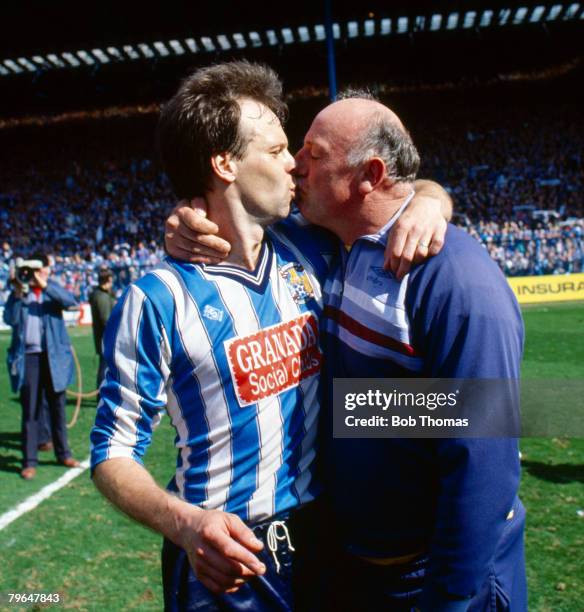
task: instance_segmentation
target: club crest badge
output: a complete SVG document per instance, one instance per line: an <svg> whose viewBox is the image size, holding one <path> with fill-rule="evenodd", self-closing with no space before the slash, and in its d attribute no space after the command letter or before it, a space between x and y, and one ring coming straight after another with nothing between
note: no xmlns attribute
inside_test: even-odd
<svg viewBox="0 0 584 612"><path fill-rule="evenodd" d="M280 274L286 283L296 304L301 304L305 303L310 299L314 297L314 290L310 280L303 266L299 263L295 262L291 262L279 268Z"/></svg>

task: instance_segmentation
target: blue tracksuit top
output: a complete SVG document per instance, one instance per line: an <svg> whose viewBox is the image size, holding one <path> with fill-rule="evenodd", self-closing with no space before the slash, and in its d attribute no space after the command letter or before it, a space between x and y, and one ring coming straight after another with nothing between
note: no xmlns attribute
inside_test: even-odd
<svg viewBox="0 0 584 612"><path fill-rule="evenodd" d="M383 269L383 253L394 218L377 234L358 239L325 288L325 316L323 326L330 398L333 377L355 377L518 378L523 342L523 326L520 310L506 279L482 246L466 233L450 225L442 252L414 269L400 282ZM471 597L487 576L488 568L516 500L520 470L516 439L332 439L331 402L327 402L329 414L325 418L324 434L327 480L344 545L355 554L374 557L393 557L425 549L430 557L425 588L459 597ZM496 405L493 410L507 410L510 406Z"/></svg>

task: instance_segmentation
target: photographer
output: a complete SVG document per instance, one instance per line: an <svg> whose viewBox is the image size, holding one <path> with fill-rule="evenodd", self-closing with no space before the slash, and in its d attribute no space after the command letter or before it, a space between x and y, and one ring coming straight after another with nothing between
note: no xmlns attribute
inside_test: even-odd
<svg viewBox="0 0 584 612"><path fill-rule="evenodd" d="M22 408L22 437L23 461L22 478L29 480L35 477L36 471L41 409L44 396L49 409L54 450L58 462L67 467L77 467L80 463L73 459L68 445L65 412L65 392L73 377L74 369L71 345L62 316L63 310L77 305L74 296L49 278L51 270L48 257L40 254L27 261L17 260L14 275L11 281L13 288L4 309L4 321L12 327L12 340L8 352L9 374L13 391L19 391Z"/></svg>

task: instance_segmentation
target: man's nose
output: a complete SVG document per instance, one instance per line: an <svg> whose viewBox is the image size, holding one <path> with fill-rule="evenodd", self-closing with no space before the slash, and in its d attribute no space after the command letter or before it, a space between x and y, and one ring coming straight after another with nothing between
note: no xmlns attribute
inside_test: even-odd
<svg viewBox="0 0 584 612"><path fill-rule="evenodd" d="M286 151L286 162L285 160L286 167L286 171L290 173L294 173L296 167L296 163L295 159L290 153L287 149Z"/></svg>

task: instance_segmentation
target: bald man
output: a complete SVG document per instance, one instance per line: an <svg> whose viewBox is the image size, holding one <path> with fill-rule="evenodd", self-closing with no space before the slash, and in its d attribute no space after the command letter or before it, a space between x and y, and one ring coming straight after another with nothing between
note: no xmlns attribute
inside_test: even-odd
<svg viewBox="0 0 584 612"><path fill-rule="evenodd" d="M398 117L378 101L363 98L345 99L326 107L313 122L296 157L297 204L306 218L334 232L351 249L325 286L324 346L328 359L329 385L335 377L518 379L524 328L518 305L502 273L477 242L455 227L449 226L442 252L413 269L402 281L383 272L384 249L389 231L411 200L419 159L414 145ZM523 545L524 510L517 496L520 469L516 439L335 439L328 435L328 483L341 543L330 595L333 609L410 610L413 604L424 610L457 610L526 609ZM492 412L513 410L514 406L496 405Z"/></svg>

